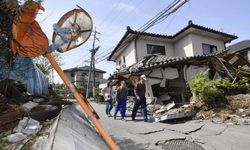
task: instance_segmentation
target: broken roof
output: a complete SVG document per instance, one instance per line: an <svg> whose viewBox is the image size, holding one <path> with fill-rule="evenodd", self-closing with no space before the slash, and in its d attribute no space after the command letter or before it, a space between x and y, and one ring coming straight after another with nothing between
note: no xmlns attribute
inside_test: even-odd
<svg viewBox="0 0 250 150"><path fill-rule="evenodd" d="M196 33L196 34L208 36L219 39L225 42L226 43L238 38L237 36L223 32L213 29L192 23L192 21L189 21L189 24L181 30L175 34L173 35L166 35L151 33L137 31L133 30L129 27L127 27L127 31L117 45L109 57L108 60L111 60L113 56L116 52L120 50L129 43L133 40L139 36L153 37L167 39L174 41L178 40L184 36L191 33Z"/></svg>
<svg viewBox="0 0 250 150"><path fill-rule="evenodd" d="M90 67L88 66L84 66L82 67L76 67L68 69L62 70L65 72L79 71L89 71ZM107 73L105 71L95 68L95 72L103 73Z"/></svg>
<svg viewBox="0 0 250 150"><path fill-rule="evenodd" d="M226 52L229 53L235 53L240 51L249 50L250 50L250 40L245 40L241 41L232 45L231 45L226 48Z"/></svg>
<svg viewBox="0 0 250 150"><path fill-rule="evenodd" d="M137 73L143 71L145 71L153 69L165 67L176 66L176 64L184 63L187 64L196 64L197 61L197 64L207 64L210 62L206 60L214 57L214 55L201 55L189 57L171 57L164 55L150 55L145 57L142 60L135 64L123 70L119 71L116 75L121 75L133 73Z"/></svg>

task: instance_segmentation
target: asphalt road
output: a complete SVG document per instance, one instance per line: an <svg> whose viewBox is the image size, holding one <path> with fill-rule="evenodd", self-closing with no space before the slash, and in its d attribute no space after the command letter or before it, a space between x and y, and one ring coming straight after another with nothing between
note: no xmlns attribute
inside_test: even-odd
<svg viewBox="0 0 250 150"><path fill-rule="evenodd" d="M229 125L221 123L216 123L209 121L203 121L193 120L180 124L173 124L157 123L155 122L151 123L142 121L142 117L137 117L137 121L133 121L132 122L129 111L126 115L126 121L119 120L119 116L115 121L113 117L109 118L105 117L105 105L93 103L91 104L100 116L100 120L103 126L112 137L122 150L134 150L143 149L147 150L152 149L156 150L159 149L167 149L169 142L177 140L180 141L190 142L204 149L209 150L250 150L250 125ZM178 145L174 148L177 150L184 148ZM115 110L113 108L112 112ZM188 147L191 149L193 147ZM187 143L185 146L187 147Z"/></svg>

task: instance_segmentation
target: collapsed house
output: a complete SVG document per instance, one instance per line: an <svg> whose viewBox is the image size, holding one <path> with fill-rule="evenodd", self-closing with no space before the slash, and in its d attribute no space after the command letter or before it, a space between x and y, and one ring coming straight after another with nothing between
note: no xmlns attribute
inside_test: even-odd
<svg viewBox="0 0 250 150"><path fill-rule="evenodd" d="M195 24L190 21L188 25L173 36L135 31L128 27L127 31L109 57L108 60L116 62L116 67L117 71L109 79L125 79L132 89L141 74L145 74L148 80L146 82L147 92L146 94L148 102L156 101L162 104L167 104L173 100L175 103L184 104L189 101L188 100L189 89L187 87L187 82L195 75L202 71L208 71L209 76L212 80L213 76L228 77L233 80L235 80L243 74L248 76L250 72L246 70L249 65L249 61L245 54L249 49L249 45L245 44L239 44L242 46L233 46L226 48L225 44L237 39L237 36L219 31Z"/></svg>

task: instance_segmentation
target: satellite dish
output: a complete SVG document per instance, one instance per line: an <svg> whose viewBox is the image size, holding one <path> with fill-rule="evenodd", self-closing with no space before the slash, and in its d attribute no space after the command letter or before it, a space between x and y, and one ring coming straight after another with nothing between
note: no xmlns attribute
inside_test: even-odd
<svg viewBox="0 0 250 150"><path fill-rule="evenodd" d="M91 34L93 26L93 24L92 20L90 16L85 10L78 6L79 7L78 9L74 9L68 12L61 17L57 24L60 28L66 28L72 30L71 34L68 35L68 37L69 41L61 46L59 52L65 52L80 46L81 45L85 42L87 41ZM53 43L61 38L60 37L60 36L54 32L53 34L52 41Z"/></svg>

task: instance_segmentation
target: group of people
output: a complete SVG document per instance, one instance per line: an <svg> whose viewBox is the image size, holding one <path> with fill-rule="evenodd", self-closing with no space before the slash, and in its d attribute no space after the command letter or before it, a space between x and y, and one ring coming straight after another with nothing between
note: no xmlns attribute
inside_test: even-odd
<svg viewBox="0 0 250 150"><path fill-rule="evenodd" d="M111 82L108 82L108 83L107 87L103 88L102 91L101 91L104 97L106 104L106 116L108 117L112 117L111 112L111 111L113 107L114 98L116 99L117 103L114 113L114 119L116 119L117 115L117 114L120 110L121 116L121 120L124 120L125 122L126 112L126 104L128 92L128 87L127 89L125 81L120 81L120 84L115 93L112 87ZM142 114L144 122L146 122L148 121L147 114L147 109L145 93L146 93L146 88L145 81L147 80L145 75L141 75L139 80L138 83L136 83L134 90L134 96L135 94L134 100L134 104L132 112L132 120L135 120L136 115L139 108L141 105L142 113ZM111 96L114 94L115 94L115 97Z"/></svg>

